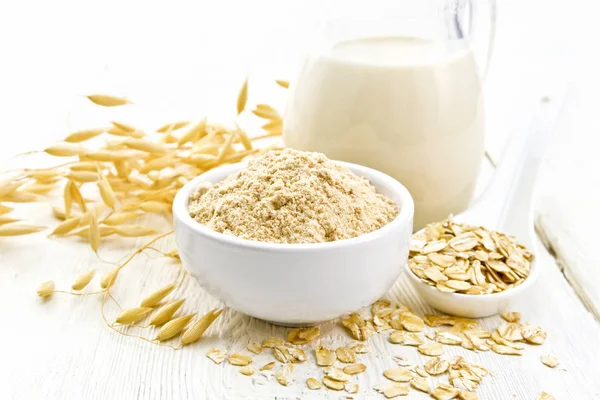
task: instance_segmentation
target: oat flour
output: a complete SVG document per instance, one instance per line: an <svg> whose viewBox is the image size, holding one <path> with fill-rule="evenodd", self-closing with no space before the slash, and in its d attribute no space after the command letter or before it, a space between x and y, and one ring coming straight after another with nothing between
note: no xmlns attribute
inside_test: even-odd
<svg viewBox="0 0 600 400"><path fill-rule="evenodd" d="M356 175L347 168L336 164L320 153L304 152L290 149L269 152L253 161L245 168L214 185L200 186L190 198L188 211L196 221L216 231L246 239L274 243L319 243L351 238L377 230L394 219L398 212L398 207L393 201L378 193L367 180Z"/></svg>

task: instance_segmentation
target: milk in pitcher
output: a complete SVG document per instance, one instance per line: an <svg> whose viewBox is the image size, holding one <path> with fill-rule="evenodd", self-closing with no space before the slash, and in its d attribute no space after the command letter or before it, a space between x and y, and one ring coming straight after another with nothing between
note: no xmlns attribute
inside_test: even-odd
<svg viewBox="0 0 600 400"><path fill-rule="evenodd" d="M287 146L302 150L323 152L330 158L365 165L382 171L394 177L408 188L415 200L415 230L427 223L443 219L466 208L473 192L484 152L483 100L481 83L472 52L459 41L436 42L409 37L376 37L340 42L324 53L313 55L307 59L297 79L292 85L284 123L284 139Z"/></svg>

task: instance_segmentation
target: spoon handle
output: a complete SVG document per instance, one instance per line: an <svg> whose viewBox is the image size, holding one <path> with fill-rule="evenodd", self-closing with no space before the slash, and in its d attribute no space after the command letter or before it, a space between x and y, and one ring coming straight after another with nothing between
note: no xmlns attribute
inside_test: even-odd
<svg viewBox="0 0 600 400"><path fill-rule="evenodd" d="M502 158L492 180L481 197L470 210L465 213L464 217L465 222L481 221L476 224L481 225L517 236L525 240L530 237L533 231L532 199L535 181L546 149L551 139L556 118L556 105L543 100L529 130L525 135L519 134L513 134L506 147Z"/></svg>

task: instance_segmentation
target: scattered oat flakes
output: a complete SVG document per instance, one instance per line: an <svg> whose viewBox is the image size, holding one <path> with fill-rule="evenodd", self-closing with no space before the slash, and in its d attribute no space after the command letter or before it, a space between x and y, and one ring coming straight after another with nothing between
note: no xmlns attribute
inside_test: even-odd
<svg viewBox="0 0 600 400"><path fill-rule="evenodd" d="M456 321L454 317L449 316L433 315L425 315L424 320L425 323L431 327L437 327L445 325L449 325L451 326L455 325Z"/></svg>
<svg viewBox="0 0 600 400"><path fill-rule="evenodd" d="M415 372L420 376L425 378L429 377L429 375L422 366L418 366L415 368Z"/></svg>
<svg viewBox="0 0 600 400"><path fill-rule="evenodd" d="M283 339L275 337L270 337L263 340L262 347L267 348L273 348L276 346L281 346L285 345L285 341Z"/></svg>
<svg viewBox="0 0 600 400"><path fill-rule="evenodd" d="M392 343L411 346L419 346L423 344L424 340L417 334L412 332L400 331L395 331L390 334L389 341Z"/></svg>
<svg viewBox="0 0 600 400"><path fill-rule="evenodd" d="M421 344L418 348L418 350L421 354L429 356L439 356L443 354L444 350L442 344L435 342L426 342L428 343Z"/></svg>
<svg viewBox="0 0 600 400"><path fill-rule="evenodd" d="M288 347L288 352L292 358L291 362L303 362L307 360L307 357L305 353L302 349L294 347Z"/></svg>
<svg viewBox="0 0 600 400"><path fill-rule="evenodd" d="M515 323L516 323L520 322L521 316L522 315L518 312L506 312L500 314L501 317L508 322Z"/></svg>
<svg viewBox="0 0 600 400"><path fill-rule="evenodd" d="M394 398L400 396L404 396L408 395L409 391L409 387L407 384L399 383L392 384L394 385L388 387L383 390L383 393L386 398Z"/></svg>
<svg viewBox="0 0 600 400"><path fill-rule="evenodd" d="M288 386L293 383L294 379L295 379L293 371L294 371L294 367L292 363L287 363L282 365L278 372L275 375L277 380L280 384L284 386Z"/></svg>
<svg viewBox="0 0 600 400"><path fill-rule="evenodd" d="M385 377L395 382L408 382L412 379L413 375L411 371L404 368L393 368L384 371L383 374Z"/></svg>
<svg viewBox="0 0 600 400"><path fill-rule="evenodd" d="M498 344L504 345L519 350L523 350L525 347L519 343L510 341L500 336L497 330L492 333L491 339Z"/></svg>
<svg viewBox="0 0 600 400"><path fill-rule="evenodd" d="M460 390L458 394L458 398L461 400L479 400L479 399L478 395L474 392L464 390Z"/></svg>
<svg viewBox="0 0 600 400"><path fill-rule="evenodd" d="M522 350L516 349L512 347L507 346L498 344L494 344L493 346L492 344L492 350L497 353L499 354L506 355L514 355L521 356L522 354Z"/></svg>
<svg viewBox="0 0 600 400"><path fill-rule="evenodd" d="M344 385L346 392L347 392L351 394L354 394L358 393L359 389L359 387L358 383L354 383L348 382Z"/></svg>
<svg viewBox="0 0 600 400"><path fill-rule="evenodd" d="M331 366L337 360L336 354L333 350L329 349L320 346L315 350L317 365L322 366Z"/></svg>
<svg viewBox="0 0 600 400"><path fill-rule="evenodd" d="M405 330L412 332L419 332L423 331L425 325L423 320L411 312L403 312L400 316L400 321Z"/></svg>
<svg viewBox="0 0 600 400"><path fill-rule="evenodd" d="M312 390L318 390L322 388L322 384L316 379L312 377L309 377L306 381L307 387Z"/></svg>
<svg viewBox="0 0 600 400"><path fill-rule="evenodd" d="M427 381L424 377L416 376L411 379L410 384L412 387L420 391L427 393L429 393L431 389Z"/></svg>
<svg viewBox="0 0 600 400"><path fill-rule="evenodd" d="M451 380L452 386L462 391L474 391L477 387L478 383L464 377L459 376L457 377L453 377Z"/></svg>
<svg viewBox="0 0 600 400"><path fill-rule="evenodd" d="M538 400L556 400L554 396L546 392L542 392L538 398Z"/></svg>
<svg viewBox="0 0 600 400"><path fill-rule="evenodd" d="M559 359L555 356L551 355L542 355L541 358L541 362L545 365L551 368L555 368L559 363Z"/></svg>
<svg viewBox="0 0 600 400"><path fill-rule="evenodd" d="M233 365L240 366L245 366L251 363L252 362L252 358L248 356L237 353L233 353L235 354L230 355L228 359L229 363Z"/></svg>
<svg viewBox="0 0 600 400"><path fill-rule="evenodd" d="M449 331L439 330L435 332L435 340L440 343L450 345L461 345L463 341L462 337L459 335L451 331Z"/></svg>
<svg viewBox="0 0 600 400"><path fill-rule="evenodd" d="M450 365L449 362L439 357L435 357L426 362L424 366L426 372L431 375L439 375L447 371Z"/></svg>
<svg viewBox="0 0 600 400"><path fill-rule="evenodd" d="M338 381L342 382L346 382L350 380L350 376L344 372L339 368L335 367L328 367L324 369L325 374L332 379Z"/></svg>
<svg viewBox="0 0 600 400"><path fill-rule="evenodd" d="M539 325L527 324L522 327L521 331L523 338L527 343L539 345L543 344L545 340L547 335L545 331L544 332Z"/></svg>
<svg viewBox="0 0 600 400"><path fill-rule="evenodd" d="M329 376L325 376L323 379L323 383L327 388L338 391L344 390L346 384L342 381L335 380Z"/></svg>
<svg viewBox="0 0 600 400"><path fill-rule="evenodd" d="M349 375L353 375L364 372L367 368L366 365L362 364L358 363L360 364L353 364L346 366L343 368L343 372Z"/></svg>
<svg viewBox="0 0 600 400"><path fill-rule="evenodd" d="M343 347L338 347L336 350L336 355L338 360L343 363L355 363L356 361L356 355L353 350Z"/></svg>
<svg viewBox="0 0 600 400"><path fill-rule="evenodd" d="M227 351L222 349L211 349L206 353L206 357L207 357L217 364L219 364L224 361L227 355Z"/></svg>
<svg viewBox="0 0 600 400"><path fill-rule="evenodd" d="M302 329L294 329L288 333L287 340L291 343L296 345L308 343L310 341L316 338L320 333L320 328L318 326Z"/></svg>
<svg viewBox="0 0 600 400"><path fill-rule="evenodd" d="M254 366L248 365L239 369L239 372L244 375L249 376L253 375L255 372Z"/></svg>
<svg viewBox="0 0 600 400"><path fill-rule="evenodd" d="M497 330L500 336L510 341L516 341L523 340L522 330L522 326L517 323L512 323L506 322L499 326Z"/></svg>
<svg viewBox="0 0 600 400"><path fill-rule="evenodd" d="M253 344L249 344L247 347L248 350L255 354L260 354L262 351L262 347L260 344L256 343L251 343Z"/></svg>
<svg viewBox="0 0 600 400"><path fill-rule="evenodd" d="M369 352L368 348L365 344L360 342L357 342L353 344L347 347L352 350L357 354L364 354Z"/></svg>
<svg viewBox="0 0 600 400"><path fill-rule="evenodd" d="M365 321L359 314L353 313L350 317L346 319L342 319L342 323L350 332L354 338L361 341L365 341L369 337L375 332L371 321Z"/></svg>
<svg viewBox="0 0 600 400"><path fill-rule="evenodd" d="M434 390L431 394L432 397L438 400L450 400L455 398L460 393L457 389L449 385L440 383Z"/></svg>
<svg viewBox="0 0 600 400"><path fill-rule="evenodd" d="M284 363L292 362L293 363L306 361L307 358L305 352L301 349L290 346L277 346L273 348L273 354L276 359L281 362Z"/></svg>
<svg viewBox="0 0 600 400"><path fill-rule="evenodd" d="M276 363L276 362L273 361L266 364L262 367L261 366L260 371L268 371L273 369Z"/></svg>

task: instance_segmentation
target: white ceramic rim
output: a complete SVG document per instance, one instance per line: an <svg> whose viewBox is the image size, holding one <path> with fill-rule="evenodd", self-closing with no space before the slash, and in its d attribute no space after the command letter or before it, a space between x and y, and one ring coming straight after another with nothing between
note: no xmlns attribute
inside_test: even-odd
<svg viewBox="0 0 600 400"><path fill-rule="evenodd" d="M538 277L540 268L538 261L534 259L531 272L524 282L517 286L501 292L488 294L471 295L460 293L453 293L443 292L433 286L428 285L412 271L408 265L405 270L408 271L409 277L412 281L421 286L425 289L442 295L443 296L465 299L471 299L502 300L517 295L534 284Z"/></svg>
<svg viewBox="0 0 600 400"><path fill-rule="evenodd" d="M198 176L183 186L178 192L173 202L173 213L175 220L208 239L246 248L282 252L304 250L309 251L330 250L370 242L385 235L400 225L408 224L414 213L414 202L408 190L399 182L383 172L360 165L339 161L334 161L335 163L349 168L357 175L368 179L375 178L380 184L396 194L400 199L399 212L396 218L378 230L352 238L322 243L294 244L261 242L244 239L214 231L195 221L189 214L187 210L188 201L191 194L201 182L210 181L214 175L221 175L228 176L248 164L244 162L221 166L210 170Z"/></svg>

